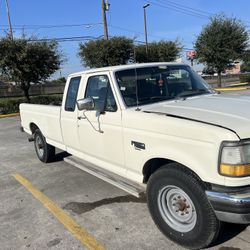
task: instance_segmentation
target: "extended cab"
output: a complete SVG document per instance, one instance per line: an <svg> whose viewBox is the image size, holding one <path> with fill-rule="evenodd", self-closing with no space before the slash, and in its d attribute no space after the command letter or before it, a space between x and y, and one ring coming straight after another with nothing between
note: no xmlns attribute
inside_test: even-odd
<svg viewBox="0 0 250 250"><path fill-rule="evenodd" d="M66 161L110 182L137 196L146 191L148 206L153 219L161 231L172 240L188 248L204 248L215 240L220 228L220 221L236 223L250 223L250 122L249 97L224 95L214 92L188 65L172 63L151 63L109 67L90 70L70 75L66 84L61 107L29 104L20 104L20 110L22 127L30 136L30 140L34 140L35 149L39 159L44 162L50 161L55 153L55 147L73 154Z"/></svg>

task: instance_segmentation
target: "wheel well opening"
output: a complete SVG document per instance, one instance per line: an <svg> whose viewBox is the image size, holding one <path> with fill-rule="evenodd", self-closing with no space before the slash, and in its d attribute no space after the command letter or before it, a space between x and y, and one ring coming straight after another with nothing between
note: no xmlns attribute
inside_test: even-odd
<svg viewBox="0 0 250 250"><path fill-rule="evenodd" d="M211 189L210 184L208 183L203 182L201 178L193 171L189 168L179 163L178 162L163 158L154 158L149 160L148 160L145 164L143 168L143 174L144 178L143 179L143 183L147 183L151 175L157 170L164 165L166 165L170 163L176 163L178 164L178 168L180 168L180 170L187 172L190 174L200 182L206 189Z"/></svg>
<svg viewBox="0 0 250 250"><path fill-rule="evenodd" d="M38 126L36 124L32 123L30 125L30 129L33 135L35 132L37 128L38 130Z"/></svg>
<svg viewBox="0 0 250 250"><path fill-rule="evenodd" d="M143 179L143 183L147 183L147 180L148 182L150 176L158 169L162 166L171 163L175 161L173 161L168 159L162 158L155 158L148 160L144 165L143 170L143 174L144 178Z"/></svg>

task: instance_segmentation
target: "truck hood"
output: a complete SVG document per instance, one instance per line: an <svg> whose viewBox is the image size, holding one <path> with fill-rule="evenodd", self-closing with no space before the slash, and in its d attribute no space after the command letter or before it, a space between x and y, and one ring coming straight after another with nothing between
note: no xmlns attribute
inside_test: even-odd
<svg viewBox="0 0 250 250"><path fill-rule="evenodd" d="M208 95L201 95L180 100L167 101L143 106L141 111L155 113L172 116L178 118L193 120L197 122L201 122L223 127L227 129L233 130L241 139L246 138L250 138L250 96L233 95L213 94Z"/></svg>

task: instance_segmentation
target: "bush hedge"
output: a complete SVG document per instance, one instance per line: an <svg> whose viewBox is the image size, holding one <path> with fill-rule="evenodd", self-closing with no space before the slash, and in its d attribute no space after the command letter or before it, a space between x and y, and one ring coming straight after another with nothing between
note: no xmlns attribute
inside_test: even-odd
<svg viewBox="0 0 250 250"><path fill-rule="evenodd" d="M25 98L21 97L19 98L0 98L0 114L4 114L15 113L19 112L19 105L22 103L26 103L26 102ZM57 105L61 105L62 97L62 95L40 95L42 96L37 96L31 97L31 103L34 104L44 104Z"/></svg>
<svg viewBox="0 0 250 250"><path fill-rule="evenodd" d="M250 83L250 74L241 74L240 77L240 82L245 83L243 82Z"/></svg>

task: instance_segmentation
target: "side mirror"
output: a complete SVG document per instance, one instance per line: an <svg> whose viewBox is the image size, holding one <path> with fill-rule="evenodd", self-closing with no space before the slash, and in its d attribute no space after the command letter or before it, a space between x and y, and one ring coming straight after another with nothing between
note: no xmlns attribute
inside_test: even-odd
<svg viewBox="0 0 250 250"><path fill-rule="evenodd" d="M76 104L77 103L78 110L94 110L95 106L95 105L94 101L92 97L89 97L85 98L77 100Z"/></svg>

